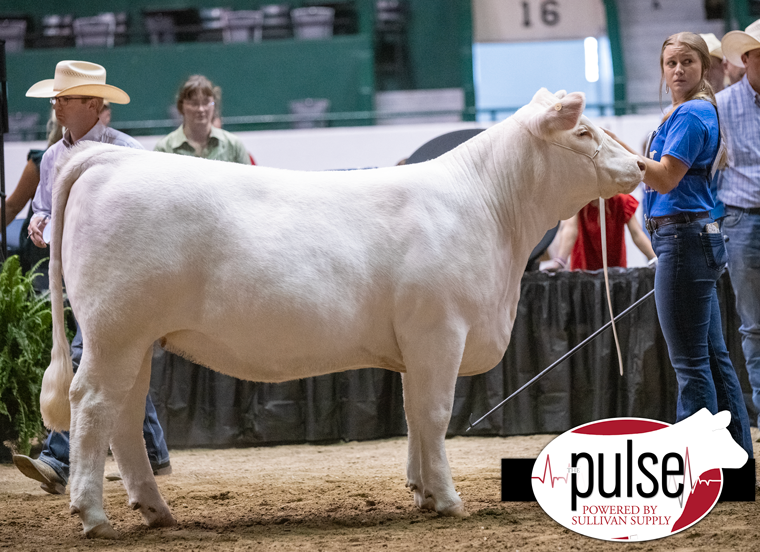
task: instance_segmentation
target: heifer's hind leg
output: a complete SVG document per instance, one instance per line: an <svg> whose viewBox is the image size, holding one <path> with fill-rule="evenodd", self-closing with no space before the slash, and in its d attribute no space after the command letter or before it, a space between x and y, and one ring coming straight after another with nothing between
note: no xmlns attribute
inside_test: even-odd
<svg viewBox="0 0 760 552"><path fill-rule="evenodd" d="M149 388L152 352L152 345L145 356L136 382L127 395L111 440L111 448L120 470L121 476L128 494L130 506L134 509L139 509L147 525L152 527L173 526L176 522L158 489L149 461L143 434L143 422L145 414L145 403Z"/></svg>
<svg viewBox="0 0 760 552"><path fill-rule="evenodd" d="M445 436L451 416L456 379L462 356L462 346L453 346L452 341L439 343L429 343L429 347L415 348L411 351L404 351L404 359L407 371L403 378L404 405L409 431L409 454L407 466L407 484L414 492L416 506L423 508L433 509L444 515L465 515L463 504L455 490L445 449ZM449 335L454 341L456 336Z"/></svg>
<svg viewBox="0 0 760 552"><path fill-rule="evenodd" d="M117 534L109 523L103 507L103 474L108 445L124 397L133 386L141 358L122 351L108 354L86 341L80 366L72 382L70 391L71 407L70 461L71 467L70 489L71 511L80 515L87 537L116 538Z"/></svg>

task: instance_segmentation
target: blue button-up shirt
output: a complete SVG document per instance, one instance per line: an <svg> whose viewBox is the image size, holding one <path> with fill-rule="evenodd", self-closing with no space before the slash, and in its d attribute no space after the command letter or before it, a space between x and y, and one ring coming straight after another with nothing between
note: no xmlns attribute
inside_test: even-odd
<svg viewBox="0 0 760 552"><path fill-rule="evenodd" d="M719 199L727 205L743 208L760 208L760 95L753 89L745 75L741 80L716 95L721 128L729 152L729 163L727 168L722 171L719 184Z"/></svg>
<svg viewBox="0 0 760 552"><path fill-rule="evenodd" d="M40 165L40 180L32 204L34 214L33 218L49 218L52 211L52 191L55 178L55 167L62 154L73 146L70 133L67 129L62 139L46 150ZM142 145L135 139L121 132L105 126L99 122L76 142L87 141L92 141L140 149L144 149Z"/></svg>

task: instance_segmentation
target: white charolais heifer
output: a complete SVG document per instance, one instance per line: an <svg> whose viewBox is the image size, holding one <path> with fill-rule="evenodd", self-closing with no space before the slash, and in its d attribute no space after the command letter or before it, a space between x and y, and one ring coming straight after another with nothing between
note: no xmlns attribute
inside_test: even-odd
<svg viewBox="0 0 760 552"><path fill-rule="evenodd" d="M465 515L464 505L455 491L444 446L457 376L483 373L497 364L507 348L518 302L520 280L532 248L557 220L570 217L592 198L631 191L643 178L643 164L583 117L584 95L541 92L516 114L441 157L422 164L352 172L299 172L239 165L96 144L75 147L60 171L55 188L50 276L55 327L53 357L44 378L41 405L46 425L58 430L71 428L71 510L80 514L87 536L115 537L101 504L105 456L110 443L132 504L152 527L175 523L152 477L141 429L149 383L152 343L162 338L167 349L226 374L247 380L277 382L362 367L381 367L403 373L404 401L409 431L408 480L416 505L450 515ZM61 277L63 272L75 316L83 329L84 351L79 372L73 376L63 325Z"/></svg>

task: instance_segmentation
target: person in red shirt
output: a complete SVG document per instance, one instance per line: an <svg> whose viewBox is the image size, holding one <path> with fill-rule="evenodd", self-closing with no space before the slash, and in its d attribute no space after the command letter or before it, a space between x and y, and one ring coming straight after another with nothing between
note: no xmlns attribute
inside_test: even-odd
<svg viewBox="0 0 760 552"><path fill-rule="evenodd" d="M601 238L601 229L599 215L599 200L595 199L584 207L573 217L563 222L557 235L558 247L556 255L542 270L555 271L568 268L568 255L571 270L598 270L603 268ZM651 263L656 257L649 240L634 215L639 203L634 197L627 194L619 194L605 201L607 245L607 259L609 267L627 267L627 259L623 227L628 226L633 242Z"/></svg>

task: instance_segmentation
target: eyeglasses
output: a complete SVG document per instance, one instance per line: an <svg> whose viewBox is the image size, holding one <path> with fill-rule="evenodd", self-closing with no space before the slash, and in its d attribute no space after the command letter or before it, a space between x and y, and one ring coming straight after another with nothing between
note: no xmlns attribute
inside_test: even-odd
<svg viewBox="0 0 760 552"><path fill-rule="evenodd" d="M92 97L84 96L61 96L57 97L50 98L50 104L54 106L58 103L61 107L65 107L69 102L69 101L74 99L87 100L92 99Z"/></svg>
<svg viewBox="0 0 760 552"><path fill-rule="evenodd" d="M215 102L210 100L201 102L197 100L188 100L183 100L184 105L196 109L206 108L210 108L214 106Z"/></svg>

